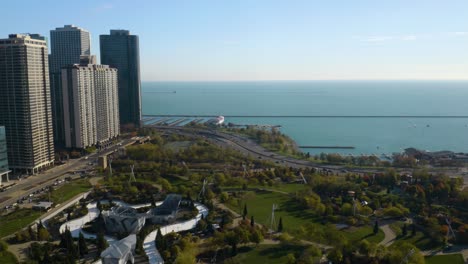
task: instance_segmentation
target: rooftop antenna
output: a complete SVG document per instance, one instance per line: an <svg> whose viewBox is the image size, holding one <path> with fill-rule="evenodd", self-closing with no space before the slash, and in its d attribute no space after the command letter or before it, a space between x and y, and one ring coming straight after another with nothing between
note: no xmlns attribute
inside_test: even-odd
<svg viewBox="0 0 468 264"><path fill-rule="evenodd" d="M201 196L202 198L202 194L204 196L206 188L206 183L207 185L206 177L203 181L202 189L201 190L198 196L198 198L199 200Z"/></svg>
<svg viewBox="0 0 468 264"><path fill-rule="evenodd" d="M270 222L270 229L273 230L276 226L275 214L275 210L279 208L277 206L276 204L272 204L272 210Z"/></svg>
<svg viewBox="0 0 468 264"><path fill-rule="evenodd" d="M136 182L136 180L134 172L134 165L130 165L131 170L131 174L129 179L129 183L134 182Z"/></svg>
<svg viewBox="0 0 468 264"><path fill-rule="evenodd" d="M357 207L356 200L357 199L353 198L353 216L356 216L356 211Z"/></svg>
<svg viewBox="0 0 468 264"><path fill-rule="evenodd" d="M112 159L110 156L108 160L109 160L109 171L110 175L108 176L112 177Z"/></svg>
<svg viewBox="0 0 468 264"><path fill-rule="evenodd" d="M299 173L302 178L302 179L305 185L306 183L307 185L307 182L302 172Z"/></svg>
<svg viewBox="0 0 468 264"><path fill-rule="evenodd" d="M455 234L451 226L451 222L446 216L445 220L448 226L447 235L447 239L454 238L455 238Z"/></svg>
<svg viewBox="0 0 468 264"><path fill-rule="evenodd" d="M243 163L242 162L243 174L244 179L246 176L250 176L249 175L247 168L247 165Z"/></svg>

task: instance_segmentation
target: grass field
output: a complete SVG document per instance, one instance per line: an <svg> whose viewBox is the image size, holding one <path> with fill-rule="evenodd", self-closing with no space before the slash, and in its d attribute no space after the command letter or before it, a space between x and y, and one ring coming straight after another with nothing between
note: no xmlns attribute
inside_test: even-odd
<svg viewBox="0 0 468 264"><path fill-rule="evenodd" d="M269 227L271 222L271 218L272 204L276 204L277 208L275 211L275 219L277 224L281 216L285 232L286 231L292 231L297 230L300 226L312 221L313 222L318 221L311 210L304 210L298 207L296 203L287 195L279 193L264 191L266 192L249 192L241 206L237 207L233 205L227 205L233 210L240 213L243 208L243 204L246 203L249 217L253 215L255 219L255 221Z"/></svg>
<svg viewBox="0 0 468 264"><path fill-rule="evenodd" d="M434 241L419 230L417 231L415 236L411 236L411 231L409 225L408 228L408 235L404 237L401 236L401 229L404 223L400 222L396 222L390 225L390 226L393 231L397 234L397 237L395 243L407 242L412 244L422 250L426 250L438 248L442 247L443 245L438 244L440 245L434 243Z"/></svg>
<svg viewBox="0 0 468 264"><path fill-rule="evenodd" d="M68 200L81 193L88 191L91 187L91 185L88 180L84 179L80 179L78 180L72 181L64 184L64 185L53 191L52 192L50 196L51 197L51 201L55 203L56 204L60 204Z"/></svg>
<svg viewBox="0 0 468 264"><path fill-rule="evenodd" d="M378 243L383 240L385 236L382 230L379 229L379 231L375 236L373 233L373 227L369 226L363 226L365 227L353 228L349 229L351 230L346 230L342 231L347 238L352 242L359 242L364 239L365 239L370 242L374 243Z"/></svg>
<svg viewBox="0 0 468 264"><path fill-rule="evenodd" d="M10 235L23 228L27 226L36 219L43 213L29 209L20 209L16 211L4 216L0 216L0 237L4 237Z"/></svg>
<svg viewBox="0 0 468 264"><path fill-rule="evenodd" d="M425 260L426 264L462 264L464 263L463 256L460 254L450 254L446 255L440 255L428 257L425 257Z"/></svg>
<svg viewBox="0 0 468 264"><path fill-rule="evenodd" d="M286 247L278 245L260 245L256 247L245 247L239 248L239 253L232 259L236 261L235 263L252 264L262 263L277 264L282 264L287 263L287 254L292 253L300 254L303 251L304 247Z"/></svg>
<svg viewBox="0 0 468 264"><path fill-rule="evenodd" d="M317 217L312 210L305 210L298 205L292 198L285 194L265 191L263 192L250 192L242 202L242 206L226 205L240 214L243 209L243 204L246 203L249 217L253 215L256 222L264 225L270 228L271 219L272 204L276 204L279 208L275 210L275 219L277 224L281 216L284 230L288 232L292 233L300 229L301 226L311 222L316 223L320 223L322 217ZM381 229L377 235L372 235L372 226L364 226L366 227L355 228L346 231L342 231L347 238L352 241L359 241L363 239L373 242L380 242L385 237Z"/></svg>
<svg viewBox="0 0 468 264"><path fill-rule="evenodd" d="M2 251L4 252L0 252L0 263L5 264L14 264L19 263L17 259L14 254L8 251Z"/></svg>
<svg viewBox="0 0 468 264"><path fill-rule="evenodd" d="M289 184L280 184L271 186L255 185L247 185L248 189L254 189L252 188L278 191L290 193L294 193L298 191L306 189L306 185L302 184L293 183ZM234 187L223 188L223 190L228 191L235 191L242 190L242 186L232 186Z"/></svg>

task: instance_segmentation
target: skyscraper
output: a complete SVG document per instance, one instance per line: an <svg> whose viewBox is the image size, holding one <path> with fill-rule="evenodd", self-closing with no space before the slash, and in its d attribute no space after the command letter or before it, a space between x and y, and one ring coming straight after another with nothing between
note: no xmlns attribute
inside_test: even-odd
<svg viewBox="0 0 468 264"><path fill-rule="evenodd" d="M36 173L40 168L52 165L54 161L54 151L50 94L48 64L48 51L46 42L43 37L36 35L11 34L8 39L0 39L0 125L5 126L9 167L14 170L25 170L30 173Z"/></svg>
<svg viewBox="0 0 468 264"><path fill-rule="evenodd" d="M71 148L84 148L96 145L105 145L109 140L118 136L120 129L119 125L117 77L117 69L104 65L97 65L94 56L83 56L80 64L70 65L62 69L62 81L63 99L65 138L66 147Z"/></svg>
<svg viewBox="0 0 468 264"><path fill-rule="evenodd" d="M56 145L62 147L65 143L64 120L63 113L61 81L61 69L66 66L79 63L81 55L91 55L90 35L89 32L81 28L70 25L65 25L64 27L55 29L50 31L51 52L50 57L50 74L52 97L52 111L53 115L54 137Z"/></svg>
<svg viewBox="0 0 468 264"><path fill-rule="evenodd" d="M101 63L118 69L119 108L120 116L120 123L124 125L132 124L139 128L141 119L141 93L140 88L141 84L140 79L139 52L139 40L137 35L130 35L129 30L111 30L109 35L100 35L100 45Z"/></svg>
<svg viewBox="0 0 468 264"><path fill-rule="evenodd" d="M8 164L7 145L6 140L5 127L4 126L0 126L0 186L2 183L2 178L5 176L8 181L9 168Z"/></svg>

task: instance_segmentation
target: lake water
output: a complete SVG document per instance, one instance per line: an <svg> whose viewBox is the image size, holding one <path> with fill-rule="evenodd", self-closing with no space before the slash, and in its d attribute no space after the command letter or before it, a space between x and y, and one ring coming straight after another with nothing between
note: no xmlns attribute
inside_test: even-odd
<svg viewBox="0 0 468 264"><path fill-rule="evenodd" d="M377 154L399 152L408 147L414 147L429 151L444 150L468 152L468 81L325 81L291 82L143 82L142 87L143 114L199 115L226 116L226 121L238 124L259 124L282 125L281 131L293 138L299 145L328 146L352 146L356 149L304 149L312 153L327 152L336 152L346 154Z"/></svg>

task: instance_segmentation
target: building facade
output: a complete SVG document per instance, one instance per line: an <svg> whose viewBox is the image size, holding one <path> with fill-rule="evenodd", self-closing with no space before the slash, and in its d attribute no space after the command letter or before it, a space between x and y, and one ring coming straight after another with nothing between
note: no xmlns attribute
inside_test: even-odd
<svg viewBox="0 0 468 264"><path fill-rule="evenodd" d="M104 65L97 65L92 56L82 56L82 60L80 64L70 65L62 69L62 99L64 118L65 146L68 148L79 148L81 149L92 146L101 146L106 144L109 140L118 136L120 132L118 97L117 69Z"/></svg>
<svg viewBox="0 0 468 264"><path fill-rule="evenodd" d="M6 139L5 128L4 126L0 126L0 185L2 185L2 179L5 178L8 182L8 175L10 171L9 168L8 164L7 145Z"/></svg>
<svg viewBox="0 0 468 264"><path fill-rule="evenodd" d="M61 69L66 66L79 63L81 55L91 55L90 33L84 29L71 25L66 25L63 27L50 31L50 41L51 47L50 62L49 66L51 87L53 123L54 131L54 137L56 146L63 147L65 143L65 139L62 92L61 83Z"/></svg>
<svg viewBox="0 0 468 264"><path fill-rule="evenodd" d="M13 170L23 170L33 174L42 168L54 164L54 150L51 105L48 62L48 51L45 39L38 35L11 34L8 39L0 39L0 125L5 126L8 158L9 167Z"/></svg>
<svg viewBox="0 0 468 264"><path fill-rule="evenodd" d="M109 35L100 35L100 45L101 63L118 69L119 102L120 122L123 125L133 124L136 127L140 127L141 117L141 89L140 72L139 49L139 38L135 35L130 35L129 31L125 30L111 30Z"/></svg>

